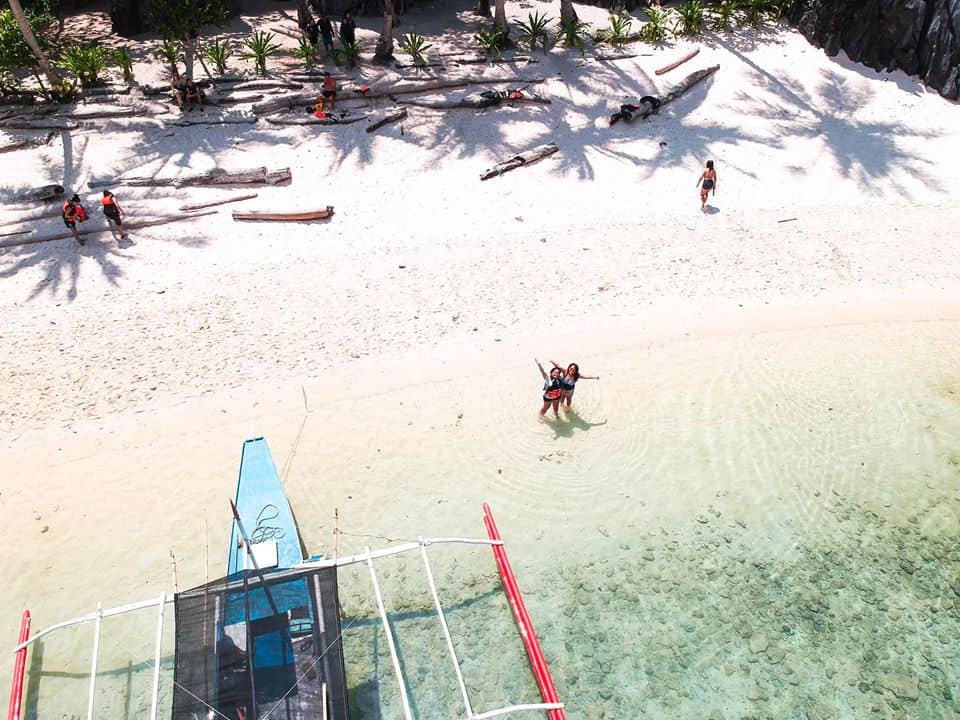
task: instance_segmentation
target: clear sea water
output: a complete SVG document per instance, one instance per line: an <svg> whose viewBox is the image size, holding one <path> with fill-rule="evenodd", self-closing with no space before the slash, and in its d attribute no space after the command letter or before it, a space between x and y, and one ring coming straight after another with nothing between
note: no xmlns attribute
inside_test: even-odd
<svg viewBox="0 0 960 720"><path fill-rule="evenodd" d="M960 322L853 325L652 343L601 356L570 358L601 380L580 382L574 414L538 421L540 375L531 361L477 378L408 386L395 392L328 403L313 398L309 415L279 412L260 421L283 475L308 550L332 552L334 506L340 510L340 554L419 535L484 535L480 503L491 503L569 718L959 718L960 702ZM476 710L539 699L488 549L430 549L440 592ZM458 689L417 555L382 561L380 575L417 719L464 717ZM355 719L401 718L399 694L364 566L341 572L348 677ZM155 611L106 623L95 717L127 720L147 716ZM91 629L85 626L46 643L29 686L27 718L84 718ZM162 700L169 708L173 634L168 621Z"/></svg>

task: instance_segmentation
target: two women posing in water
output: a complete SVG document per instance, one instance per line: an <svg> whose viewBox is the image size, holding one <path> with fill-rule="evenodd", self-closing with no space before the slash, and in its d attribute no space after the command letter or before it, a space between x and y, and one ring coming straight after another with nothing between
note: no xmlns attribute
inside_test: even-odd
<svg viewBox="0 0 960 720"><path fill-rule="evenodd" d="M570 363L565 369L555 362L551 361L552 367L548 374L540 361L534 358L544 380L543 397L543 404L539 415L544 416L551 405L555 416L560 417L558 412L561 402L565 402L567 408L570 408L576 384L580 379L599 379L599 376L589 376L580 373L579 366L575 363Z"/></svg>

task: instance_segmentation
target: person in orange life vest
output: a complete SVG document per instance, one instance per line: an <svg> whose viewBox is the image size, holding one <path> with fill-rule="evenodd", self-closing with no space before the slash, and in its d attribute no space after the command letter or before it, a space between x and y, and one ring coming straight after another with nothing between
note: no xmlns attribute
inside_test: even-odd
<svg viewBox="0 0 960 720"><path fill-rule="evenodd" d="M559 417L558 411L560 402L563 397L563 390L561 384L562 373L561 368L557 367L552 368L548 374L539 360L535 359L537 365L544 380L543 395L543 405L540 411L540 415L544 416L549 408L552 406L555 417Z"/></svg>
<svg viewBox="0 0 960 720"><path fill-rule="evenodd" d="M121 216L125 215L125 211L119 205L114 195L108 190L104 190L101 202L102 211L110 224L114 225L120 233L120 239L126 239L127 235L122 226Z"/></svg>
<svg viewBox="0 0 960 720"><path fill-rule="evenodd" d="M75 193L71 198L63 203L62 210L62 216L65 226L70 229L73 236L79 245L85 245L85 240L80 236L75 223L84 221L89 218L81 204L80 197Z"/></svg>

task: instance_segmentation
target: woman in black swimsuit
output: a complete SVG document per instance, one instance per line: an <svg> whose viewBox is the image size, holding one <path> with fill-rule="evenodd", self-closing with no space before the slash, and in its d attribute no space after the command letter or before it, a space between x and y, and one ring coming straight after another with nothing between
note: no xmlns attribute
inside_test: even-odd
<svg viewBox="0 0 960 720"><path fill-rule="evenodd" d="M712 191L715 194L717 182L717 174L714 168L714 161L709 159L706 163L706 167L700 177L697 184L700 188L701 206L701 210L705 212L708 192Z"/></svg>
<svg viewBox="0 0 960 720"><path fill-rule="evenodd" d="M555 417L559 417L558 411L560 402L563 396L563 390L561 384L561 379L562 373L561 368L555 366L550 370L549 376L539 360L535 359L537 365L544 380L543 395L543 405L540 411L540 415L544 416L549 408L552 406Z"/></svg>
<svg viewBox="0 0 960 720"><path fill-rule="evenodd" d="M578 363L570 363L564 372L560 365L553 361L551 362L555 369L560 369L562 373L560 383L566 407L570 408L577 381L581 379L599 379L599 376L591 376L580 374Z"/></svg>

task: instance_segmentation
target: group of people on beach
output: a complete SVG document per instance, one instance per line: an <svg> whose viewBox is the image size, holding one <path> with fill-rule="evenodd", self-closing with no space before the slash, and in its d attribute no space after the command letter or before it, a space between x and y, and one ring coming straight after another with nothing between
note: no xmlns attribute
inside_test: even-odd
<svg viewBox="0 0 960 720"><path fill-rule="evenodd" d="M321 41L328 56L334 51L334 24L322 10L315 19L307 4L302 0L297 3L298 25L308 42L316 48ZM342 44L354 44L356 40L356 24L351 12L347 10L341 18L339 30L339 37Z"/></svg>
<svg viewBox="0 0 960 720"><path fill-rule="evenodd" d="M193 109L194 103L202 111L204 98L202 90L190 77L182 78L178 72L174 72L171 77L170 86L173 97L176 103L181 110L189 111Z"/></svg>
<svg viewBox="0 0 960 720"><path fill-rule="evenodd" d="M85 239L81 236L76 224L84 222L90 218L78 194L74 194L62 204L62 218L65 225L71 232L78 245L85 245ZM123 226L122 217L125 216L125 212L120 205L111 191L104 189L100 202L101 209L111 230L115 235L119 233L119 239L127 239L128 235Z"/></svg>
<svg viewBox="0 0 960 720"><path fill-rule="evenodd" d="M552 406L554 417L559 417L559 409L562 403L569 411L578 380L598 380L600 376L590 376L581 373L577 363L570 363L564 368L556 362L551 361L552 368L548 372L537 358L534 359L544 380L543 393L543 404L539 414L543 417Z"/></svg>

